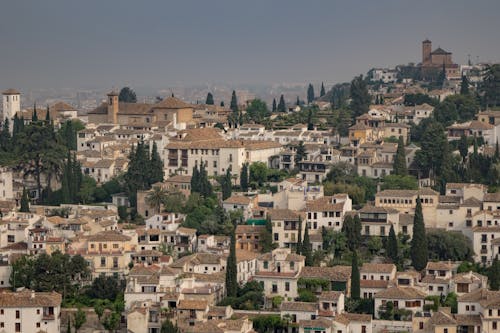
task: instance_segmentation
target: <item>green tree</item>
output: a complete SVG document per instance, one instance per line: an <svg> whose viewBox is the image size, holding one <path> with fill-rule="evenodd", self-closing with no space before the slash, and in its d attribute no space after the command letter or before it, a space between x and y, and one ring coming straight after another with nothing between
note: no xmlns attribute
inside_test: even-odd
<svg viewBox="0 0 500 333"><path fill-rule="evenodd" d="M483 73L483 81L479 88L482 98L482 103L484 107L494 107L500 105L500 64L493 64L491 65L487 65Z"/></svg>
<svg viewBox="0 0 500 333"><path fill-rule="evenodd" d="M321 84L320 97L322 97L326 94L325 89L323 82Z"/></svg>
<svg viewBox="0 0 500 333"><path fill-rule="evenodd" d="M249 178L248 171L248 163L244 163L242 166L241 170L240 181L240 186L242 191L247 192L248 190L248 182Z"/></svg>
<svg viewBox="0 0 500 333"><path fill-rule="evenodd" d="M272 222L269 216L268 216L266 220L266 222L265 227L260 236L260 244L264 253L272 251L276 246L277 245L273 242L272 227Z"/></svg>
<svg viewBox="0 0 500 333"><path fill-rule="evenodd" d="M71 319L72 318L68 317L67 326L66 332L69 333L71 333Z"/></svg>
<svg viewBox="0 0 500 333"><path fill-rule="evenodd" d="M353 116L356 117L365 113L368 112L369 106L371 102L371 98L368 92L368 89L365 81L362 75L356 77L351 81L350 94L351 99L350 108L353 112Z"/></svg>
<svg viewBox="0 0 500 333"><path fill-rule="evenodd" d="M305 256L305 265L308 266L313 266L312 243L311 245L309 234L309 229L306 222L304 236L302 244L302 255Z"/></svg>
<svg viewBox="0 0 500 333"><path fill-rule="evenodd" d="M302 240L302 220L301 216L299 216L298 227L298 233L296 245L295 251L296 249L296 253L301 255L303 253ZM307 224L306 225L307 227Z"/></svg>
<svg viewBox="0 0 500 333"><path fill-rule="evenodd" d="M428 124L421 138L421 149L416 154L416 163L421 170L429 170L434 175L440 171L443 160L451 157L448 155L444 156L442 148L448 144L447 138L445 134L443 126L439 123L434 121Z"/></svg>
<svg viewBox="0 0 500 333"><path fill-rule="evenodd" d="M119 96L119 98L118 96L120 102L131 103L135 103L137 102L137 98L136 94L131 88L127 87L123 87L120 91Z"/></svg>
<svg viewBox="0 0 500 333"><path fill-rule="evenodd" d="M383 245L381 237L377 236L371 236L368 241L367 246L371 254L378 254L383 247Z"/></svg>
<svg viewBox="0 0 500 333"><path fill-rule="evenodd" d="M307 122L307 129L310 130L314 130L314 125L312 117L312 113L313 113L311 109L308 111Z"/></svg>
<svg viewBox="0 0 500 333"><path fill-rule="evenodd" d="M413 237L412 237L410 253L413 267L418 271L422 270L426 267L428 259L428 247L425 228L424 217L423 217L421 201L420 197L418 195L415 211L413 227Z"/></svg>
<svg viewBox="0 0 500 333"><path fill-rule="evenodd" d="M272 112L276 112L277 110L277 105L276 100L277 99L273 98L272 107Z"/></svg>
<svg viewBox="0 0 500 333"><path fill-rule="evenodd" d="M381 189L384 190L389 189L414 190L418 189L418 183L417 179L413 176L407 175L403 176L392 174L386 176L382 178L382 182Z"/></svg>
<svg viewBox="0 0 500 333"><path fill-rule="evenodd" d="M314 89L312 85L313 84L309 84L308 86L307 93L307 100L308 104L312 103L313 102L315 98Z"/></svg>
<svg viewBox="0 0 500 333"><path fill-rule="evenodd" d="M461 85L460 90L460 94L463 95L469 95L470 91L469 90L469 82L466 76L464 75L462 75Z"/></svg>
<svg viewBox="0 0 500 333"><path fill-rule="evenodd" d="M455 232L438 229L432 229L426 234L428 253L429 259L436 260L447 261L445 260L457 261L472 260L474 253L470 239L460 232Z"/></svg>
<svg viewBox="0 0 500 333"><path fill-rule="evenodd" d="M160 331L160 333L182 333L176 324L175 325L169 320L165 320L162 324Z"/></svg>
<svg viewBox="0 0 500 333"><path fill-rule="evenodd" d="M227 260L226 269L226 289L228 297L236 297L237 295L238 282L237 279L237 273L236 250L236 246L235 227L234 225L231 233L230 252Z"/></svg>
<svg viewBox="0 0 500 333"><path fill-rule="evenodd" d="M206 99L205 104L210 105L214 105L214 100L213 96L211 92L208 92L207 95Z"/></svg>
<svg viewBox="0 0 500 333"><path fill-rule="evenodd" d="M393 225L391 225L388 238L387 241L387 247L386 251L387 255L392 261L394 264L398 263L399 259L398 246L398 242L394 229Z"/></svg>
<svg viewBox="0 0 500 333"><path fill-rule="evenodd" d="M117 330L120 324L120 314L116 312L111 312L111 313L105 316L103 321L102 322L103 327L110 332L113 332Z"/></svg>
<svg viewBox="0 0 500 333"><path fill-rule="evenodd" d="M277 111L280 112L284 113L288 110L286 110L286 105L283 93L280 97L280 99L277 107Z"/></svg>
<svg viewBox="0 0 500 333"><path fill-rule="evenodd" d="M500 288L500 263L498 259L498 256L496 256L493 261L488 273L489 286L491 290L499 290Z"/></svg>
<svg viewBox="0 0 500 333"><path fill-rule="evenodd" d="M87 319L86 317L86 313L79 307L76 312L74 316L73 326L75 329L75 333L78 333L78 330L83 326Z"/></svg>
<svg viewBox="0 0 500 333"><path fill-rule="evenodd" d="M468 154L468 149L469 145L467 139L467 137L463 134L462 134L458 143L458 148L460 155L462 158L462 162L465 162L465 160Z"/></svg>
<svg viewBox="0 0 500 333"><path fill-rule="evenodd" d="M397 150L394 160L393 167L393 174L401 176L405 176L409 173L408 172L406 164L406 158L404 142L403 136L399 136Z"/></svg>
<svg viewBox="0 0 500 333"><path fill-rule="evenodd" d="M346 235L348 248L352 251L359 247L361 239L361 224L360 220L358 216L353 217L350 215L345 215L342 227L342 232Z"/></svg>
<svg viewBox="0 0 500 333"><path fill-rule="evenodd" d="M256 123L262 123L266 118L270 116L271 112L268 109L266 104L263 100L257 99L253 99L247 107L246 111L246 115L248 118Z"/></svg>
<svg viewBox="0 0 500 333"><path fill-rule="evenodd" d="M360 275L358 263L358 257L356 249L353 253L351 264L351 298L355 299L359 299L360 297Z"/></svg>
<svg viewBox="0 0 500 333"><path fill-rule="evenodd" d="M266 182L267 178L267 174L268 170L267 165L263 162L253 162L249 167L249 174L250 182L255 184L259 186L260 188Z"/></svg>
<svg viewBox="0 0 500 333"><path fill-rule="evenodd" d="M296 153L294 159L294 161L296 165L307 157L307 154L305 146L303 141L299 141L298 145L296 147Z"/></svg>
<svg viewBox="0 0 500 333"><path fill-rule="evenodd" d="M20 212L29 212L29 197L28 192L24 186L23 189L20 205Z"/></svg>

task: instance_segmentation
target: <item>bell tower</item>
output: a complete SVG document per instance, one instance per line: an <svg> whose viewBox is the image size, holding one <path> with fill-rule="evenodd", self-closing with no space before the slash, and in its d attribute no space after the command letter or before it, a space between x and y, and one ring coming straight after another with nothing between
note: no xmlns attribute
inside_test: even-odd
<svg viewBox="0 0 500 333"><path fill-rule="evenodd" d="M427 39L422 42L422 65L430 65L432 61L431 57L432 47L432 42L429 40Z"/></svg>
<svg viewBox="0 0 500 333"><path fill-rule="evenodd" d="M118 118L119 102L118 94L114 91L113 91L107 94L107 122L113 124L118 124L118 121L117 116Z"/></svg>

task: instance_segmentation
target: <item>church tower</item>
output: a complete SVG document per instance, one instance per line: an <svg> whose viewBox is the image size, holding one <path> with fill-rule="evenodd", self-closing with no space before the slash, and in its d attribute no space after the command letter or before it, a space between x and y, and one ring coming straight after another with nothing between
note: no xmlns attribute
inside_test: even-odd
<svg viewBox="0 0 500 333"><path fill-rule="evenodd" d="M107 104L107 122L113 124L118 124L118 120L119 98L119 94L114 91L111 92L107 94L108 99Z"/></svg>
<svg viewBox="0 0 500 333"><path fill-rule="evenodd" d="M432 61L431 62L432 43L430 40L427 39L422 42L422 65L430 65Z"/></svg>
<svg viewBox="0 0 500 333"><path fill-rule="evenodd" d="M3 97L3 112L2 121L5 121L5 119L9 119L12 127L12 120L16 113L20 111L20 94L17 90L13 89L8 89L2 93Z"/></svg>

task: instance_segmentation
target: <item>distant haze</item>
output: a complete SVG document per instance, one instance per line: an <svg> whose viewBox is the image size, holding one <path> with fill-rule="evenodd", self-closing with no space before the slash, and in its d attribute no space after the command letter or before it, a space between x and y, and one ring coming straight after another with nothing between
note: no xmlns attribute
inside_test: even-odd
<svg viewBox="0 0 500 333"><path fill-rule="evenodd" d="M31 0L3 1L0 5L0 90L12 87L23 90L41 88L105 88L129 85L133 87L154 87L158 89L184 85L302 83L324 81L329 84L346 81L372 67L381 67L421 61L421 40L432 39L434 49L439 46L453 53L453 60L458 63L466 63L469 53L472 61L500 61L500 21L497 17L500 12L500 1L430 0L368 0L324 1L264 0L177 1L97 0L74 1L60 0Z"/></svg>

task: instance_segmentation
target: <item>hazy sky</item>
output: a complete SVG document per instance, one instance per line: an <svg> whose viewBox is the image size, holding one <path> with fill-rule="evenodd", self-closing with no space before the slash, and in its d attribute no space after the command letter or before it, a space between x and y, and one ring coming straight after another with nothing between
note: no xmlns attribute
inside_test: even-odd
<svg viewBox="0 0 500 333"><path fill-rule="evenodd" d="M112 0L36 0L2 1L0 11L0 89L14 87L20 89L52 87L56 88L105 87L129 85L161 87L216 83L273 83L338 82L348 80L372 67L421 61L421 40L428 38L433 41L433 48L440 46L452 52L455 62L466 62L468 53L482 61L500 61L500 0L465 1L461 0L364 0L326 1L303 0L215 0L181 1Z"/></svg>

